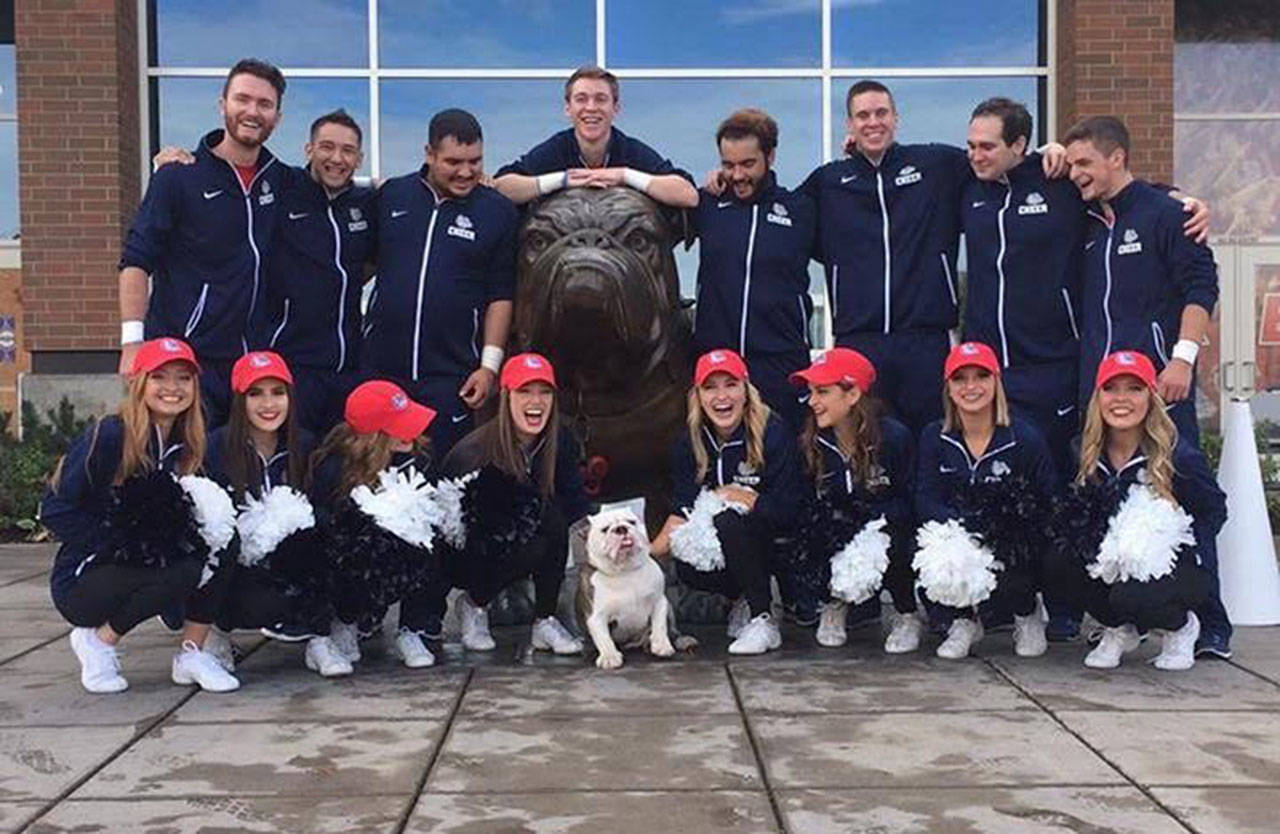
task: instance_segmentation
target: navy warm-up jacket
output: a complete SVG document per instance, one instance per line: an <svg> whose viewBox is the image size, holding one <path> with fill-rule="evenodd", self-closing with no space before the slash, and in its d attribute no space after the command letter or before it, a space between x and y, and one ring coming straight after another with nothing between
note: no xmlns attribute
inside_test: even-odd
<svg viewBox="0 0 1280 834"><path fill-rule="evenodd" d="M573 129L567 129L556 133L531 149L516 160L500 168L496 175L515 174L533 176L575 168L588 167L582 157ZM692 183L692 178L687 172L677 169L671 162L645 143L627 135L613 126L606 150L604 167L628 167L653 175L678 174Z"/></svg>
<svg viewBox="0 0 1280 834"><path fill-rule="evenodd" d="M817 491L824 496L851 495L866 502L878 513L883 514L890 525L899 528L909 524L914 516L912 506L915 475L914 444L909 430L897 420L887 416L880 419L880 442L876 464L868 483L862 483L855 479L848 460L841 452L833 430L827 429L820 431L816 437L817 446L823 460L823 475Z"/></svg>
<svg viewBox="0 0 1280 834"><path fill-rule="evenodd" d="M590 503L585 491L580 465L581 447L570 430L561 425L557 438L554 474L555 481L552 501L566 524L571 524L587 515L590 510ZM483 433L475 429L451 449L441 464L441 473L446 477L459 477L480 469L485 464L485 453L482 442ZM542 462L546 452L546 437L542 436L525 458L526 474L536 489L541 489Z"/></svg>
<svg viewBox="0 0 1280 834"><path fill-rule="evenodd" d="M277 486L286 485L302 491L303 483L291 484L289 480L289 467L291 456L296 455L301 461L301 471L305 474L306 465L311 452L315 446L315 439L312 434L299 428L297 441L291 444L286 442L283 431L279 433L276 451L269 457L265 457L248 441L249 450L256 460L257 481L251 476L245 490L254 497L261 497L264 493ZM205 458L205 470L208 476L227 488L231 486L227 471L227 427L223 426L210 433Z"/></svg>

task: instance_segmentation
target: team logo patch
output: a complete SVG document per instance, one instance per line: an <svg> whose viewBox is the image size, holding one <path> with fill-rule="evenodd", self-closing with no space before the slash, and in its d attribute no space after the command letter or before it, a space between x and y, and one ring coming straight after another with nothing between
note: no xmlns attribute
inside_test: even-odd
<svg viewBox="0 0 1280 834"><path fill-rule="evenodd" d="M181 348L179 344L176 340L170 338L166 338L161 341L161 346L164 351L170 353L177 353L181 351Z"/></svg>
<svg viewBox="0 0 1280 834"><path fill-rule="evenodd" d="M772 207L772 212L766 215L767 222L788 227L792 226L792 221L789 217L786 207L780 203L775 202Z"/></svg>
<svg viewBox="0 0 1280 834"><path fill-rule="evenodd" d="M1044 196L1039 192L1031 192L1026 197L1023 204L1018 207L1017 214L1022 215L1045 214L1049 213L1049 207L1045 200Z"/></svg>
<svg viewBox="0 0 1280 834"><path fill-rule="evenodd" d="M965 343L961 345L960 350L963 355L970 356L974 356L978 354L979 350L976 344L972 343Z"/></svg>
<svg viewBox="0 0 1280 834"><path fill-rule="evenodd" d="M992 465L991 470L992 476L1002 477L1011 473L1011 468L1003 461L997 460Z"/></svg>
<svg viewBox="0 0 1280 834"><path fill-rule="evenodd" d="M271 190L269 182L264 180L262 184L260 195L258 199L259 204L265 206L274 202L275 196Z"/></svg>
<svg viewBox="0 0 1280 834"><path fill-rule="evenodd" d="M1142 251L1142 244L1139 238L1138 232L1133 228L1125 229L1122 240L1124 241L1116 250L1117 255L1123 255L1139 253Z"/></svg>
<svg viewBox="0 0 1280 834"><path fill-rule="evenodd" d="M473 227L473 223L467 215L459 214L456 219L455 222L460 228L469 229Z"/></svg>
<svg viewBox="0 0 1280 834"><path fill-rule="evenodd" d="M746 460L739 462L737 466L737 473L734 479L735 483L753 487L759 484L761 480L761 476L756 471Z"/></svg>
<svg viewBox="0 0 1280 834"><path fill-rule="evenodd" d="M894 181L895 186L903 186L913 184L922 180L922 173L916 169L914 165L906 165L899 171L897 176Z"/></svg>
<svg viewBox="0 0 1280 834"><path fill-rule="evenodd" d="M455 219L453 224L448 227L447 232L449 235L471 241L475 241L475 233L471 219L466 214L459 214Z"/></svg>
<svg viewBox="0 0 1280 834"><path fill-rule="evenodd" d="M390 405L393 410L397 412L402 412L407 409L409 402L407 396L402 393L395 393L390 399Z"/></svg>
<svg viewBox="0 0 1280 834"><path fill-rule="evenodd" d="M250 355L249 360L250 365L256 368L266 368L272 364L270 359L266 356L260 353L255 353Z"/></svg>
<svg viewBox="0 0 1280 834"><path fill-rule="evenodd" d="M1115 359L1117 364L1125 366L1132 366L1137 364L1136 356L1129 352L1121 352L1116 354Z"/></svg>
<svg viewBox="0 0 1280 834"><path fill-rule="evenodd" d="M362 211L357 207L350 207L350 216L353 221L359 221L363 219Z"/></svg>
<svg viewBox="0 0 1280 834"><path fill-rule="evenodd" d="M527 368L534 369L539 369L543 367L543 363L541 359L535 356L528 356L524 358L524 363Z"/></svg>

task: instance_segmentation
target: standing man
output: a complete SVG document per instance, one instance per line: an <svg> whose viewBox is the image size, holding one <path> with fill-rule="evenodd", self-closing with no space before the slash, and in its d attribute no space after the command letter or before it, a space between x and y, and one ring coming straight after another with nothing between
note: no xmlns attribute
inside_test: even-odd
<svg viewBox="0 0 1280 834"><path fill-rule="evenodd" d="M441 456L474 425L473 414L493 389L511 324L515 269L517 209L496 190L480 184L484 149L481 128L472 113L452 108L435 114L430 123L424 163L420 171L386 181L380 188L377 241L378 273L365 338L363 363L369 371L401 381L412 399L430 404L440 415L431 428L436 456Z"/></svg>
<svg viewBox="0 0 1280 834"><path fill-rule="evenodd" d="M192 345L201 364L200 387L210 428L226 421L230 397L230 369L236 358L248 349L248 333L277 219L276 195L284 181L284 171L264 145L280 119L285 80L278 68L257 59L243 59L229 71L219 102L225 128L208 133L197 148L195 165L169 165L154 174L125 242L120 262L121 372L127 372L142 340L175 335Z"/></svg>
<svg viewBox="0 0 1280 834"><path fill-rule="evenodd" d="M572 124L571 128L557 133L498 171L494 186L516 204L524 204L565 187L609 187L625 185L645 193L658 202L677 207L692 208L698 204L698 197L691 177L640 140L627 136L612 124L620 109L618 79L611 73L595 66L585 66L576 70L565 83L565 113Z"/></svg>

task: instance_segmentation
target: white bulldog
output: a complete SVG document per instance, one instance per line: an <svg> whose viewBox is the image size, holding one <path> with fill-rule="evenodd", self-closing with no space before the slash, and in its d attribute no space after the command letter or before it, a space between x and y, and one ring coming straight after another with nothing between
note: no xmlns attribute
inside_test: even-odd
<svg viewBox="0 0 1280 834"><path fill-rule="evenodd" d="M661 568L651 556L645 527L630 509L611 509L590 516L586 545L587 563L580 568L577 598L577 614L598 650L596 666L610 670L623 665L620 648L643 646L647 640L650 653L665 658L676 653L667 629L670 607L665 594L665 580Z"/></svg>

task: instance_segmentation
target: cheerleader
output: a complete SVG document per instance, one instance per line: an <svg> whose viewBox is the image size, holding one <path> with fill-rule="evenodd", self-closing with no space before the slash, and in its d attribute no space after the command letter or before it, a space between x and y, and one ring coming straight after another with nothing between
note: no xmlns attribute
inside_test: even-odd
<svg viewBox="0 0 1280 834"><path fill-rule="evenodd" d="M731 654L759 654L781 647L781 632L771 613L770 575L775 538L790 531L798 513L803 488L794 434L772 413L748 378L748 369L739 355L728 349L716 349L702 355L695 365L694 383L688 394L688 433L677 440L672 456L673 509L653 546L654 555L675 557L678 577L689 586L736 600L728 622Z"/></svg>
<svg viewBox="0 0 1280 834"><path fill-rule="evenodd" d="M895 609L884 650L890 654L915 651L923 631L923 621L917 616L911 567L913 444L909 429L883 413L878 403L869 393L877 373L869 360L855 350L837 347L824 353L807 369L792 375L792 383L808 385L808 409L799 447L814 488L813 511L805 516L804 538L816 545L824 594L829 599L823 607L816 637L819 644L830 647L843 646L847 640L846 619L848 603L878 598L882 582L892 593ZM840 530L833 542L831 534L842 522L860 528ZM861 541L853 533L867 532ZM854 551L848 547L856 540L859 545Z"/></svg>
<svg viewBox="0 0 1280 834"><path fill-rule="evenodd" d="M384 380L372 380L355 387L346 400L343 421L333 428L313 455L309 495L316 512L318 524L325 528L326 557L336 574L333 603L336 617L330 632L331 643L350 665L361 659L359 640L378 631L391 599L372 599L364 582L385 570L385 564L365 568L372 549L369 541L358 538L368 531L349 528L345 522L355 516L350 502L357 490L376 488L385 474L417 478L432 472L431 444L425 433L437 414L433 409L412 401L398 385ZM433 666L436 658L426 644L430 627L403 606L394 649L409 669ZM412 583L409 577L390 578L398 586ZM426 558L422 548L415 548L415 558Z"/></svg>
<svg viewBox="0 0 1280 834"><path fill-rule="evenodd" d="M1010 417L996 356L986 344L967 342L953 347L944 364L943 420L928 425L921 435L915 492L916 517L921 523L913 565L926 598L938 604L942 618L949 621L947 635L935 653L945 659L963 659L984 634L976 613L977 604L997 593L1015 614L1014 647L1020 657L1040 656L1047 648L1044 623L1038 610L1037 593L1040 554L1047 545L1048 501L1054 495L1056 474L1046 442L1032 425Z"/></svg>
<svg viewBox="0 0 1280 834"><path fill-rule="evenodd" d="M159 472L190 477L202 469L206 440L198 386L199 367L191 347L176 338L160 338L143 343L135 356L119 413L96 422L75 442L59 464L41 504L40 518L61 542L51 574L51 592L56 609L73 626L69 642L81 665L81 683L89 693L115 693L128 688L115 650L120 640L141 622L164 611L186 608L180 650L173 658L171 676L175 684L197 684L206 691L225 692L237 689L240 683L204 648L226 587L227 571L212 571L209 549L180 534L147 536L147 531L180 529L189 518L182 492L171 479L149 478ZM153 512L149 517L139 517L143 503Z"/></svg>
<svg viewBox="0 0 1280 834"><path fill-rule="evenodd" d="M1063 516L1053 574L1083 608L1104 626L1100 642L1083 660L1087 667L1106 669L1118 667L1124 654L1138 647L1141 633L1153 629L1163 633L1163 645L1153 664L1164 671L1192 668L1202 625L1196 610L1230 632L1219 595L1216 571L1216 537L1226 518L1226 500L1199 448L1179 438L1156 387L1157 374L1150 359L1139 352L1121 351L1107 356L1099 366L1081 440L1079 467L1068 511L1077 518Z"/></svg>
<svg viewBox="0 0 1280 834"><path fill-rule="evenodd" d="M496 647L488 625L487 604L511 583L532 576L534 588L534 618L530 641L532 648L561 655L580 654L584 645L555 616L567 558L569 526L588 515L589 507L579 467L579 444L560 422L554 368L545 357L531 352L510 357L500 370L497 412L491 420L470 432L452 448L440 467L447 477L473 476L467 510L467 548L456 554L447 567L448 584L464 590L458 599L464 648L485 652ZM446 587L440 587L429 606L436 617L443 614Z"/></svg>

